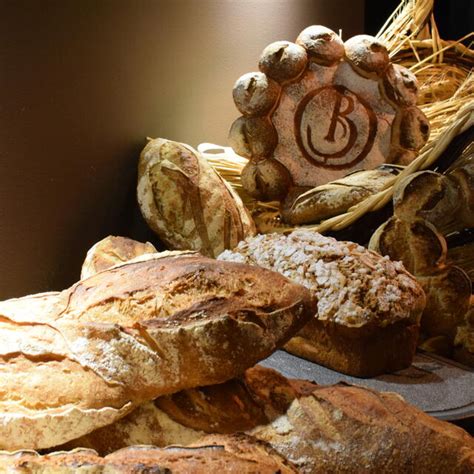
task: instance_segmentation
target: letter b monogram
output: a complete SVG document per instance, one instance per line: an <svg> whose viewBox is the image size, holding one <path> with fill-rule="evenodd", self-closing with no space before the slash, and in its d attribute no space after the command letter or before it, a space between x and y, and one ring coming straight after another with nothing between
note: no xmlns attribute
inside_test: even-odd
<svg viewBox="0 0 474 474"><path fill-rule="evenodd" d="M377 126L376 116L368 105L348 89L343 86L335 85L314 90L307 94L299 104L295 116L295 135L298 145L304 156L314 164L325 167L343 168L351 166L364 158L372 148ZM362 126L360 131L357 125Z"/></svg>

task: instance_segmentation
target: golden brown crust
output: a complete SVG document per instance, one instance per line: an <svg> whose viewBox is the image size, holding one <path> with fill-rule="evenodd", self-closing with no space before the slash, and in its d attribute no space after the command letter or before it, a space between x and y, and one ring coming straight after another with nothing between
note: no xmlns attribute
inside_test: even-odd
<svg viewBox="0 0 474 474"><path fill-rule="evenodd" d="M328 387L317 387L310 395L295 399L285 415L265 426L259 427L252 431L253 435L268 442L282 454L295 463L301 473L324 472L349 473L357 469L370 473L388 472L393 473L468 473L474 469L474 442L471 436L459 428L431 417L409 405L398 394L384 393L342 384Z"/></svg>
<svg viewBox="0 0 474 474"><path fill-rule="evenodd" d="M461 230L472 224L472 193L469 189L469 178L474 175L474 168L472 164L472 151L467 153L455 162L445 175L431 171L421 171L407 176L394 190L394 215L377 229L370 240L369 248L396 260L400 260L422 285L427 298L427 303L421 319L421 328L424 337L429 338L422 343L424 348L445 355L451 355L456 334L463 334L456 349L456 357L461 357L465 362L471 359L460 346L462 341L470 341L470 331L462 327L472 293L472 282L462 267L463 260L469 265L470 258L469 251L472 246L467 245L450 254L445 235Z"/></svg>
<svg viewBox="0 0 474 474"><path fill-rule="evenodd" d="M48 472L75 473L79 470L86 472L101 473L111 472L118 473L159 473L206 474L213 472L240 474L249 474L253 473L272 474L277 472L283 474L298 473L293 465L274 450L269 444L244 434L237 434L229 436L209 436L189 446L170 446L166 448L159 448L151 446L134 446L120 450L102 458L91 450L78 449L71 452L58 452L43 456L32 453L24 453L0 454L0 469L4 472L14 472L37 473Z"/></svg>
<svg viewBox="0 0 474 474"><path fill-rule="evenodd" d="M81 271L81 279L86 278L96 273L111 267L115 265L123 263L145 254L156 253L157 249L149 242L143 243L129 238L118 236L108 236L100 241L90 248L83 263Z"/></svg>
<svg viewBox="0 0 474 474"><path fill-rule="evenodd" d="M377 169L356 172L338 180L298 193L293 193L291 189L281 207L281 215L284 221L293 225L298 224L313 223L345 212L351 207L369 196L386 188L400 171L399 167L386 165Z"/></svg>
<svg viewBox="0 0 474 474"><path fill-rule="evenodd" d="M220 384L186 390L170 395L161 397L152 402L144 404L122 419L108 426L96 430L80 438L63 445L60 449L71 449L79 447L91 448L104 455L133 444L152 444L158 446L164 446L175 443L187 444L195 441L206 434L226 434L249 430L259 425L264 425L284 413L297 395L303 392L302 381L292 382L272 369L256 366L249 369L240 377ZM314 389L315 385L308 382L306 385Z"/></svg>
<svg viewBox="0 0 474 474"><path fill-rule="evenodd" d="M125 415L133 406L161 395L192 387L222 382L236 376L285 343L315 311L314 301L308 291L275 273L243 265L220 262L197 255L161 257L157 254L109 269L80 282L61 293L44 297L54 302L40 305L34 296L0 303L0 340L7 342L0 347L0 448L44 448L57 445L82 435ZM42 313L28 313L29 300L34 300L33 308L45 307ZM25 384L19 375L19 370L35 383ZM71 428L69 419L79 419ZM56 391L50 381L60 385Z"/></svg>
<svg viewBox="0 0 474 474"><path fill-rule="evenodd" d="M318 297L318 310L313 319L285 347L288 351L317 362L335 370L357 376L371 376L404 368L410 364L414 354L418 331L420 315L425 305L425 298L422 288L400 264L383 258L359 245L349 242L339 242L311 231L297 230L286 236L276 234L260 235L242 242L232 251L225 251L218 259L243 262L257 265L277 271L310 289Z"/></svg>

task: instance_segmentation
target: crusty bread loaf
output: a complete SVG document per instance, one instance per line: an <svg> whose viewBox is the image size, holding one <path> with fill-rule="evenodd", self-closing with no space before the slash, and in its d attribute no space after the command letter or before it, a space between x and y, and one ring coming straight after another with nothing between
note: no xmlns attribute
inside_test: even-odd
<svg viewBox="0 0 474 474"><path fill-rule="evenodd" d="M287 350L338 371L357 376L371 376L404 368L410 365L415 350L419 326L419 319L425 304L424 294L422 288L400 263L385 259L359 245L349 242L340 242L310 231L298 230L286 236L278 234L260 235L242 242L236 249L222 253L219 259L257 265L277 271L310 289L318 298L318 310L313 321L285 346ZM395 352L391 353L386 347L395 347ZM375 343L374 347L368 348L366 343Z"/></svg>
<svg viewBox="0 0 474 474"><path fill-rule="evenodd" d="M95 244L88 251L81 270L81 279L84 279L98 272L133 259L144 254L156 253L157 249L149 242L143 243L129 238L118 236L108 236Z"/></svg>
<svg viewBox="0 0 474 474"><path fill-rule="evenodd" d="M84 472L96 474L109 473L157 473L207 474L212 473L253 474L290 474L299 472L292 464L276 452L269 444L244 434L223 436L209 436L190 446L170 446L166 448L159 448L151 446L135 446L126 448L101 458L93 450L79 449L69 452L58 452L43 456L32 452L0 453L0 472L43 473L57 473L70 474Z"/></svg>
<svg viewBox="0 0 474 474"><path fill-rule="evenodd" d="M185 444L195 442L209 433L229 434L243 429L254 436L267 442L296 465L302 473L338 472L399 473L468 473L474 468L474 440L461 429L431 417L403 401L400 396L343 384L323 388L303 380L287 380L274 370L256 366L247 370L243 377L218 385L188 390L160 398L146 408L140 407L125 418L112 425L101 429L69 444L68 448L82 446L96 449L103 455L134 443L154 444L164 446L175 443Z"/></svg>
<svg viewBox="0 0 474 474"><path fill-rule="evenodd" d="M187 145L163 139L156 139L150 141L143 150L140 157L138 172L137 198L143 217L151 228L169 248L181 250L196 250L205 255L214 257L227 248L233 248L240 240L255 233L255 227L249 213L235 191L228 185L199 153Z"/></svg>
<svg viewBox="0 0 474 474"><path fill-rule="evenodd" d="M244 265L218 261L195 254L173 255L149 254L99 273L61 292L10 300L0 303L0 449L47 448L74 439L124 416L133 406L165 394L192 387L222 382L239 374L286 342L315 312L314 300L306 289L273 272Z"/></svg>
<svg viewBox="0 0 474 474"><path fill-rule="evenodd" d="M315 388L311 394L295 399L284 415L267 425L255 428L251 433L258 438L267 441L279 452L292 461L302 473L332 472L339 473L363 472L376 474L386 472L401 474L466 473L474 471L474 442L471 436L460 428L433 418L408 404L396 393L380 393L373 390L341 384L333 386Z"/></svg>

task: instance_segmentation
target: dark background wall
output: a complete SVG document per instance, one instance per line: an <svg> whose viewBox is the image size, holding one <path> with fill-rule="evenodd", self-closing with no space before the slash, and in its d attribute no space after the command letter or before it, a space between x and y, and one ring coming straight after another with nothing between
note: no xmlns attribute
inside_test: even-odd
<svg viewBox="0 0 474 474"><path fill-rule="evenodd" d="M311 24L324 24L336 30L342 29L344 38L363 32L364 10L363 0L120 0L0 0L0 299L41 291L61 289L77 280L85 252L93 243L111 233L156 241L143 225L135 204L136 161L147 136L160 136L196 145L204 140L225 143L229 126L237 114L231 96L232 85L240 75L256 69L260 53L267 44L278 39L295 39L300 30Z"/></svg>

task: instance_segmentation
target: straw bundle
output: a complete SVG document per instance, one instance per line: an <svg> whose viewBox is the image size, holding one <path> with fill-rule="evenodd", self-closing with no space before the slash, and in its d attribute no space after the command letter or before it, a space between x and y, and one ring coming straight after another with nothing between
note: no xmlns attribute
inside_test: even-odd
<svg viewBox="0 0 474 474"><path fill-rule="evenodd" d="M474 124L474 71L474 50L461 42L468 42L474 37L472 33L457 41L445 41L440 38L433 15L434 0L403 0L376 36L388 47L392 61L408 68L416 75L419 85L419 106L430 120L431 128L430 139L420 152L419 156L388 184L384 190L367 198L351 208L347 212L323 221L317 224L303 227L320 232L342 229L354 223L366 213L380 209L391 200L394 186L409 174L428 167L434 163L449 144L453 138ZM260 232L289 232L295 228L282 223L279 218L278 203L264 203L256 201L244 193L240 180L240 172L248 160L235 154L231 148L207 144L201 144L199 149L215 168L239 193L253 215Z"/></svg>

